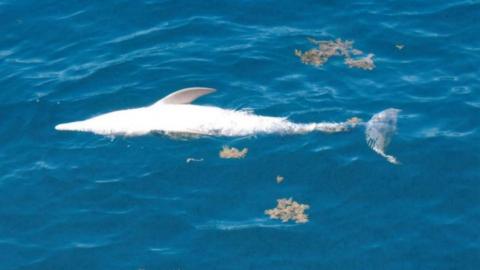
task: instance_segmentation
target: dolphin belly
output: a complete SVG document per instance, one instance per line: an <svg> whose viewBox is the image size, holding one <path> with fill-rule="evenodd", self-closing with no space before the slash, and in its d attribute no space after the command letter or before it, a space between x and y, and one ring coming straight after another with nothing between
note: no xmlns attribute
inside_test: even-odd
<svg viewBox="0 0 480 270"><path fill-rule="evenodd" d="M172 117L175 121L170 121L162 120L160 126L162 131L177 132L182 132L205 135L228 136L245 136L263 133L279 133L286 129L291 123L283 118L277 117L260 116L248 112L223 109L215 107L188 105L183 105L182 107L178 106L174 110L170 110Z"/></svg>

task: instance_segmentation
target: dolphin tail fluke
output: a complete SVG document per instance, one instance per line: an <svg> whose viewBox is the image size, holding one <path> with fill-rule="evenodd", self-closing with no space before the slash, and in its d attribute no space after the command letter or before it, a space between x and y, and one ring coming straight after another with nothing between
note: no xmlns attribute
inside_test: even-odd
<svg viewBox="0 0 480 270"><path fill-rule="evenodd" d="M371 149L388 160L387 161L393 164L399 164L399 162L394 156L386 154L385 151L391 141L392 138L396 131L398 114L401 110L391 108L373 115L372 118L366 123L366 127L365 134L367 143Z"/></svg>

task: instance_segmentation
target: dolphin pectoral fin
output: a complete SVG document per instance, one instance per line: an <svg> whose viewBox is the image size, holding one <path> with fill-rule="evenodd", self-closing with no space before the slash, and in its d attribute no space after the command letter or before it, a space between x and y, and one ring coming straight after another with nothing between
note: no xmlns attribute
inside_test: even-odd
<svg viewBox="0 0 480 270"><path fill-rule="evenodd" d="M161 104L189 104L200 97L209 94L216 91L212 88L196 87L192 87L190 88L185 88L172 93L155 103L151 106L163 105Z"/></svg>

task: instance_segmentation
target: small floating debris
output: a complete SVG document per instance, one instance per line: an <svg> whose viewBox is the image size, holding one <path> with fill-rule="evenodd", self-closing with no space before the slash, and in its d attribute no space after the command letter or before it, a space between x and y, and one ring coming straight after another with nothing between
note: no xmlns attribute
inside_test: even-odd
<svg viewBox="0 0 480 270"><path fill-rule="evenodd" d="M350 126L355 127L362 122L362 119L358 117L353 117L351 118L346 121Z"/></svg>
<svg viewBox="0 0 480 270"><path fill-rule="evenodd" d="M265 210L265 214L270 216L271 219L279 219L283 222L287 222L291 220L295 221L297 223L304 223L308 222L308 216L305 212L305 210L309 209L309 205L305 204L301 204L295 201L291 198L288 199L284 198L282 199L278 199L276 208Z"/></svg>
<svg viewBox="0 0 480 270"><path fill-rule="evenodd" d="M396 44L395 46L398 50L402 50L405 46L406 45L400 44Z"/></svg>
<svg viewBox="0 0 480 270"><path fill-rule="evenodd" d="M276 180L277 184L279 184L283 182L284 181L284 177L279 175L277 177L276 175Z"/></svg>
<svg viewBox="0 0 480 270"><path fill-rule="evenodd" d="M353 68L358 68L366 70L373 70L375 67L375 65L372 58L373 58L374 55L373 54L369 54L365 57L357 59L347 58L345 60L345 64L347 64L350 68L355 67Z"/></svg>
<svg viewBox="0 0 480 270"><path fill-rule="evenodd" d="M222 150L219 153L220 158L229 159L234 158L236 159L243 158L246 156L248 152L248 148L244 148L241 150L238 149L233 147L223 146Z"/></svg>
<svg viewBox="0 0 480 270"><path fill-rule="evenodd" d="M357 59L353 59L352 56L359 56L365 53L357 49L353 48L353 41L337 39L335 40L330 40L320 41L310 38L307 39L311 42L319 47L303 52L300 50L295 50L295 55L299 57L304 64L308 64L316 66L321 66L327 62L330 57L335 56L343 56L346 64L350 67L360 68L368 70L372 70L375 66L372 58L374 54L369 54L362 58Z"/></svg>
<svg viewBox="0 0 480 270"><path fill-rule="evenodd" d="M201 162L205 160L202 158L196 159L198 158L187 158L186 161L186 163L197 162Z"/></svg>

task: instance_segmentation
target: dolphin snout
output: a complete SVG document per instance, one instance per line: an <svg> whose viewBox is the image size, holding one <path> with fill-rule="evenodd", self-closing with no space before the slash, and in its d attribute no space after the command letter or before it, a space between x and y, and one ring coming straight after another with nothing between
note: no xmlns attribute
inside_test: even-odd
<svg viewBox="0 0 480 270"><path fill-rule="evenodd" d="M62 131L76 131L78 128L77 124L74 122L70 123L65 123L59 124L55 126L55 130Z"/></svg>
<svg viewBox="0 0 480 270"><path fill-rule="evenodd" d="M60 130L58 131L67 130L68 126L67 124L59 124L55 126L55 130Z"/></svg>

